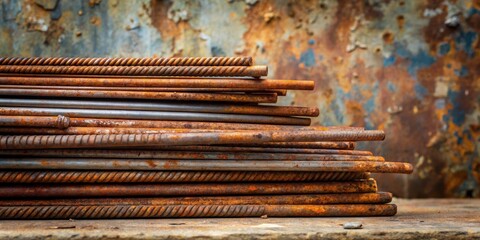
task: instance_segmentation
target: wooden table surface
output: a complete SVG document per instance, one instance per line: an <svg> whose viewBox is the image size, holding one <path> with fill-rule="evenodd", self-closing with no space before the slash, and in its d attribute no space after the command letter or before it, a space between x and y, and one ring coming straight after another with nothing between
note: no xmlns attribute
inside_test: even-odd
<svg viewBox="0 0 480 240"><path fill-rule="evenodd" d="M398 204L398 213L395 217L325 218L244 218L228 219L224 218L196 219L146 219L124 220L68 220L28 221L0 221L0 239L29 239L33 238L44 239L156 239L162 238L177 239L191 238L200 239L222 239L226 238L235 239L270 239L274 238L291 239L314 238L335 239L423 239L427 238L444 239L480 239L480 199L427 199L413 200L395 199L394 203ZM351 230L344 230L341 225L348 222L359 222L363 223L363 229Z"/></svg>

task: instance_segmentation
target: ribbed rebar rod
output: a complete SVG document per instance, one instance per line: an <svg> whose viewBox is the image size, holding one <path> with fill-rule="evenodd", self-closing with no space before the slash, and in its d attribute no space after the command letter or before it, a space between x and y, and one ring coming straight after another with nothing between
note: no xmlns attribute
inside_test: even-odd
<svg viewBox="0 0 480 240"><path fill-rule="evenodd" d="M0 73L21 74L54 74L89 75L108 75L131 76L188 76L209 77L213 76L246 77L256 77L267 76L268 72L267 66L40 66L0 65Z"/></svg>
<svg viewBox="0 0 480 240"><path fill-rule="evenodd" d="M54 116L61 115L69 117L82 117L105 118L109 118L116 119L121 118L126 119L157 120L190 121L199 121L243 123L266 124L299 125L302 126L308 126L311 122L310 118L275 116L236 114L208 113L182 112L152 111L124 110L110 110L106 109L102 110L96 109L53 108L16 107L0 107L0 115L13 115L36 116ZM38 130L32 129L33 133Z"/></svg>
<svg viewBox="0 0 480 240"><path fill-rule="evenodd" d="M351 182L297 182L289 183L285 182L281 183L181 183L159 184L154 183L148 184L73 184L51 185L22 185L0 186L0 198L65 198L114 197L143 197L166 196L206 196L221 195L225 196L236 195L260 195L283 194L311 194L334 193L373 193L377 192L377 186L374 179Z"/></svg>
<svg viewBox="0 0 480 240"><path fill-rule="evenodd" d="M100 206L105 205L216 205L285 205L311 205L334 204L378 204L391 202L392 198L392 194L387 192L381 192L377 193L360 193L338 194L279 195L263 195L241 196L212 196L190 197L146 198L101 198L93 199L89 198L83 199L70 199L26 200L0 200L0 206L83 206L96 205Z"/></svg>
<svg viewBox="0 0 480 240"><path fill-rule="evenodd" d="M314 81L308 80L273 80L263 79L257 80L239 79L219 78L209 79L187 78L175 78L171 79L157 78L105 78L105 76L92 78L84 77L51 77L31 76L25 77L0 75L0 84L9 85L31 85L54 86L86 86L109 87L165 87L188 88L242 88L265 89L280 89L303 90L313 90L315 85Z"/></svg>
<svg viewBox="0 0 480 240"><path fill-rule="evenodd" d="M175 133L153 134L123 134L101 135L60 135L0 136L0 149L13 149L66 148L99 148L108 147L141 146L184 145L219 144L253 143L256 142L285 142L290 141L294 142L323 141L370 141L383 140L385 136L384 131L376 130L348 131L349 130L339 131L267 131L254 130L250 131L227 131L218 133Z"/></svg>
<svg viewBox="0 0 480 240"><path fill-rule="evenodd" d="M270 217L312 217L379 216L392 216L396 214L398 208L393 204L352 204L342 205L337 205L165 205L130 205L76 206L16 206L0 207L0 219L91 219L160 218L229 217L258 217L266 215Z"/></svg>
<svg viewBox="0 0 480 240"><path fill-rule="evenodd" d="M65 66L251 66L253 61L251 57L173 57L145 58L92 58L70 57L0 57L0 65L42 65Z"/></svg>
<svg viewBox="0 0 480 240"><path fill-rule="evenodd" d="M101 158L154 159L182 159L215 160L281 160L314 161L384 161L384 158L380 156L358 155L343 155L321 154L302 154L280 153L254 153L232 152L208 152L186 151L161 151L155 150L151 151L147 150L114 150L66 149L40 149L36 150L0 150L0 156L23 157L52 157L75 158Z"/></svg>
<svg viewBox="0 0 480 240"><path fill-rule="evenodd" d="M256 105L222 104L209 103L167 102L125 101L105 101L83 100L44 99L30 99L8 98L0 98L0 106L7 107L30 107L53 108L93 109L122 110L137 110L160 111L183 112L212 113L237 114L260 115L285 116L319 116L319 108L283 106Z"/></svg>
<svg viewBox="0 0 480 240"><path fill-rule="evenodd" d="M275 93L267 94L250 94L206 93L176 92L150 92L128 91L110 91L88 90L70 90L48 89L24 89L0 88L0 96L21 96L44 97L54 97L89 98L103 98L126 99L139 99L144 100L148 99L155 100L195 101L231 102L254 103L276 103L277 99L277 95Z"/></svg>
<svg viewBox="0 0 480 240"><path fill-rule="evenodd" d="M369 178L369 174L364 172L277 172L269 171L265 172L259 171L255 172L237 171L136 171L65 171L43 170L39 171L29 170L7 170L5 171L0 171L0 183L99 183L158 183L181 182L325 182L336 182L357 180Z"/></svg>
<svg viewBox="0 0 480 240"><path fill-rule="evenodd" d="M144 170L167 171L331 171L354 172L395 173L412 173L413 167L410 163L392 162L370 161L284 161L271 160L269 161L247 160L230 160L226 161L210 160L185 160L131 159L107 159L85 158L24 158L2 157L0 160L0 169L22 169L65 170Z"/></svg>

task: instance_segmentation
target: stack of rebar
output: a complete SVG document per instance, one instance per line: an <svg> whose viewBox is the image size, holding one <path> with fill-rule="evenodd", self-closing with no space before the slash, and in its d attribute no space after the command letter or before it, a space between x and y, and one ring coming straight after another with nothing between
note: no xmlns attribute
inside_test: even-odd
<svg viewBox="0 0 480 240"><path fill-rule="evenodd" d="M289 90L312 90L315 82L308 80L271 80L260 78L267 75L267 66L253 66L251 57L214 57L210 58L0 58L0 219L140 218L173 217L332 216L388 216L396 214L396 206L389 203L393 197L390 193L378 192L375 180L370 177L370 173L410 173L413 167L408 163L388 162L368 151L354 150L357 141L379 141L385 138L384 132L356 127L328 127L310 126L310 118L320 115L317 108L270 105Z"/></svg>

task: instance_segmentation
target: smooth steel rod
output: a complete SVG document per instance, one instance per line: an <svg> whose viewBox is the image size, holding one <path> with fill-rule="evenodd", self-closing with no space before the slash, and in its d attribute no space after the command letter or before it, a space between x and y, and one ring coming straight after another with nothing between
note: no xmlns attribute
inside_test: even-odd
<svg viewBox="0 0 480 240"><path fill-rule="evenodd" d="M211 113L245 114L254 115L292 116L319 116L319 108L282 106L254 105L225 104L205 103L154 102L138 101L106 101L84 100L43 99L30 99L8 98L0 98L0 106L7 107L30 107L53 108L93 109L122 110L136 110L159 111L184 112Z"/></svg>
<svg viewBox="0 0 480 240"><path fill-rule="evenodd" d="M27 170L6 170L0 172L0 183L6 183L10 184L15 183L153 183L186 182L324 182L322 181L336 182L357 180L369 178L369 173L361 172L292 172L284 171L280 172L268 171L264 172L260 171L192 171L103 171L95 170L83 171Z"/></svg>
<svg viewBox="0 0 480 240"><path fill-rule="evenodd" d="M95 75L108 75L131 76L184 76L207 77L217 76L240 77L256 77L267 76L268 72L267 66L46 66L12 65L0 65L0 73L19 74L50 74Z"/></svg>
<svg viewBox="0 0 480 240"><path fill-rule="evenodd" d="M136 170L177 171L330 171L353 172L397 173L411 173L413 169L412 165L408 163L394 162L361 161L280 161L274 160L268 161L246 160L231 160L227 161L209 160L175 160L141 159L107 159L85 158L24 158L0 157L0 169L42 169L47 170L51 169L58 170Z"/></svg>
<svg viewBox="0 0 480 240"><path fill-rule="evenodd" d="M392 198L392 194L387 192L379 192L377 193L360 193L338 194L326 194L284 195L263 195L241 196L212 196L190 197L147 198L100 198L94 199L90 198L82 199L70 199L14 200L0 200L0 206L81 206L96 205L100 206L105 205L194 205L200 204L211 205L217 204L222 205L261 205L265 204L274 205L311 205L334 204L378 204L391 202Z"/></svg>
<svg viewBox="0 0 480 240"><path fill-rule="evenodd" d="M230 144L243 143L266 142L286 142L290 141L294 142L325 141L372 141L383 140L385 136L384 131L376 130L348 131L349 130L339 131L267 131L253 130L251 131L230 131L211 133L175 133L153 134L123 134L101 135L40 135L26 136L22 135L14 136L0 136L0 149L37 149L42 148L46 149L51 148L94 148L115 147L138 146L161 146L184 145L217 144Z"/></svg>
<svg viewBox="0 0 480 240"><path fill-rule="evenodd" d="M105 76L93 78L83 77L48 77L34 76L22 77L14 75L0 75L0 84L7 85L31 85L54 86L86 86L109 87L153 87L196 88L250 88L262 90L263 89L277 89L300 90L313 90L315 85L314 81L308 80L277 80L261 79L257 80L243 79L216 78L210 79L186 78L173 78L169 79L161 78L106 78Z"/></svg>
<svg viewBox="0 0 480 240"><path fill-rule="evenodd" d="M63 98L67 97L76 98L110 98L119 99L164 100L187 101L231 102L252 103L276 103L277 99L277 95L274 93L256 94L212 93L171 92L150 92L128 91L111 91L89 90L72 90L50 89L24 89L0 88L0 96L19 96L42 97L54 97Z"/></svg>
<svg viewBox="0 0 480 240"><path fill-rule="evenodd" d="M0 57L0 65L39 65L62 66L251 66L253 61L251 57L180 57L136 58L92 58L70 57Z"/></svg>
<svg viewBox="0 0 480 240"><path fill-rule="evenodd" d="M377 192L377 184L372 178L368 180L349 182L309 182L279 183L187 183L153 184L73 184L51 185L22 185L0 186L0 198L63 198L116 197L143 197L166 196L209 196L218 195L222 196L237 195L260 195L283 194L311 194L334 193L373 193Z"/></svg>
<svg viewBox="0 0 480 240"><path fill-rule="evenodd" d="M0 107L0 115L14 115L37 116L54 116L61 115L69 117L105 118L121 119L162 120L187 121L203 121L218 122L249 123L253 123L293 125L297 125L308 126L312 120L308 118L276 116L249 115L241 114L202 113L186 112L149 111L127 110L110 110L106 109L102 110L94 109L55 108L14 107Z"/></svg>
<svg viewBox="0 0 480 240"><path fill-rule="evenodd" d="M397 206L393 204L339 204L337 205L126 205L92 206L12 206L0 207L0 219L99 219L106 219L147 218L184 218L227 217L258 217L262 216L277 217L348 217L383 216L392 216L396 214L397 210Z"/></svg>
<svg viewBox="0 0 480 240"><path fill-rule="evenodd" d="M52 157L75 158L99 158L154 159L185 159L208 160L274 160L319 161L379 161L383 162L384 158L380 156L358 155L343 155L321 154L303 154L281 153L254 153L232 152L207 152L185 151L160 151L138 150L112 150L68 149L49 149L47 150L39 149L37 150L0 150L0 156L25 157Z"/></svg>

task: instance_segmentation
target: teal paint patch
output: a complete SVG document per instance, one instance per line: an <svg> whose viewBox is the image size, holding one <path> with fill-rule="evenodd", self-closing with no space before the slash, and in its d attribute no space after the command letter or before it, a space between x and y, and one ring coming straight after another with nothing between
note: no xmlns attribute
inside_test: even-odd
<svg viewBox="0 0 480 240"><path fill-rule="evenodd" d="M449 100L449 101L453 106L453 108L448 111L448 115L450 115L453 122L455 124L460 127L465 121L466 117L466 113L464 109L462 107L460 99L461 97L461 93L457 91L455 91L449 90L447 96Z"/></svg>
<svg viewBox="0 0 480 240"><path fill-rule="evenodd" d="M478 35L476 32L470 31L467 32L461 31L455 36L456 49L459 51L463 51L462 50L467 53L467 54L471 59L474 55L474 48L473 44L475 41Z"/></svg>
<svg viewBox="0 0 480 240"><path fill-rule="evenodd" d="M309 48L309 49L301 54L300 58L300 62L304 64L306 67L310 67L315 66L316 63L315 56L313 49Z"/></svg>
<svg viewBox="0 0 480 240"><path fill-rule="evenodd" d="M461 69L455 69L454 71L455 75L459 77L463 77L467 76L469 72L467 67L463 66L462 65Z"/></svg>
<svg viewBox="0 0 480 240"><path fill-rule="evenodd" d="M392 65L394 65L394 64L396 60L395 56L393 55L389 56L391 57L385 58L384 57L383 63L384 67L388 67Z"/></svg>
<svg viewBox="0 0 480 240"><path fill-rule="evenodd" d="M436 99L435 102L435 108L438 109L444 109L446 105L445 103L445 99Z"/></svg>
<svg viewBox="0 0 480 240"><path fill-rule="evenodd" d="M397 91L397 87L391 82L388 82L387 85L387 89L391 92L395 92Z"/></svg>
<svg viewBox="0 0 480 240"><path fill-rule="evenodd" d="M439 45L438 54L439 56L443 56L447 54L450 51L451 47L450 49L450 44L448 43L442 43Z"/></svg>

